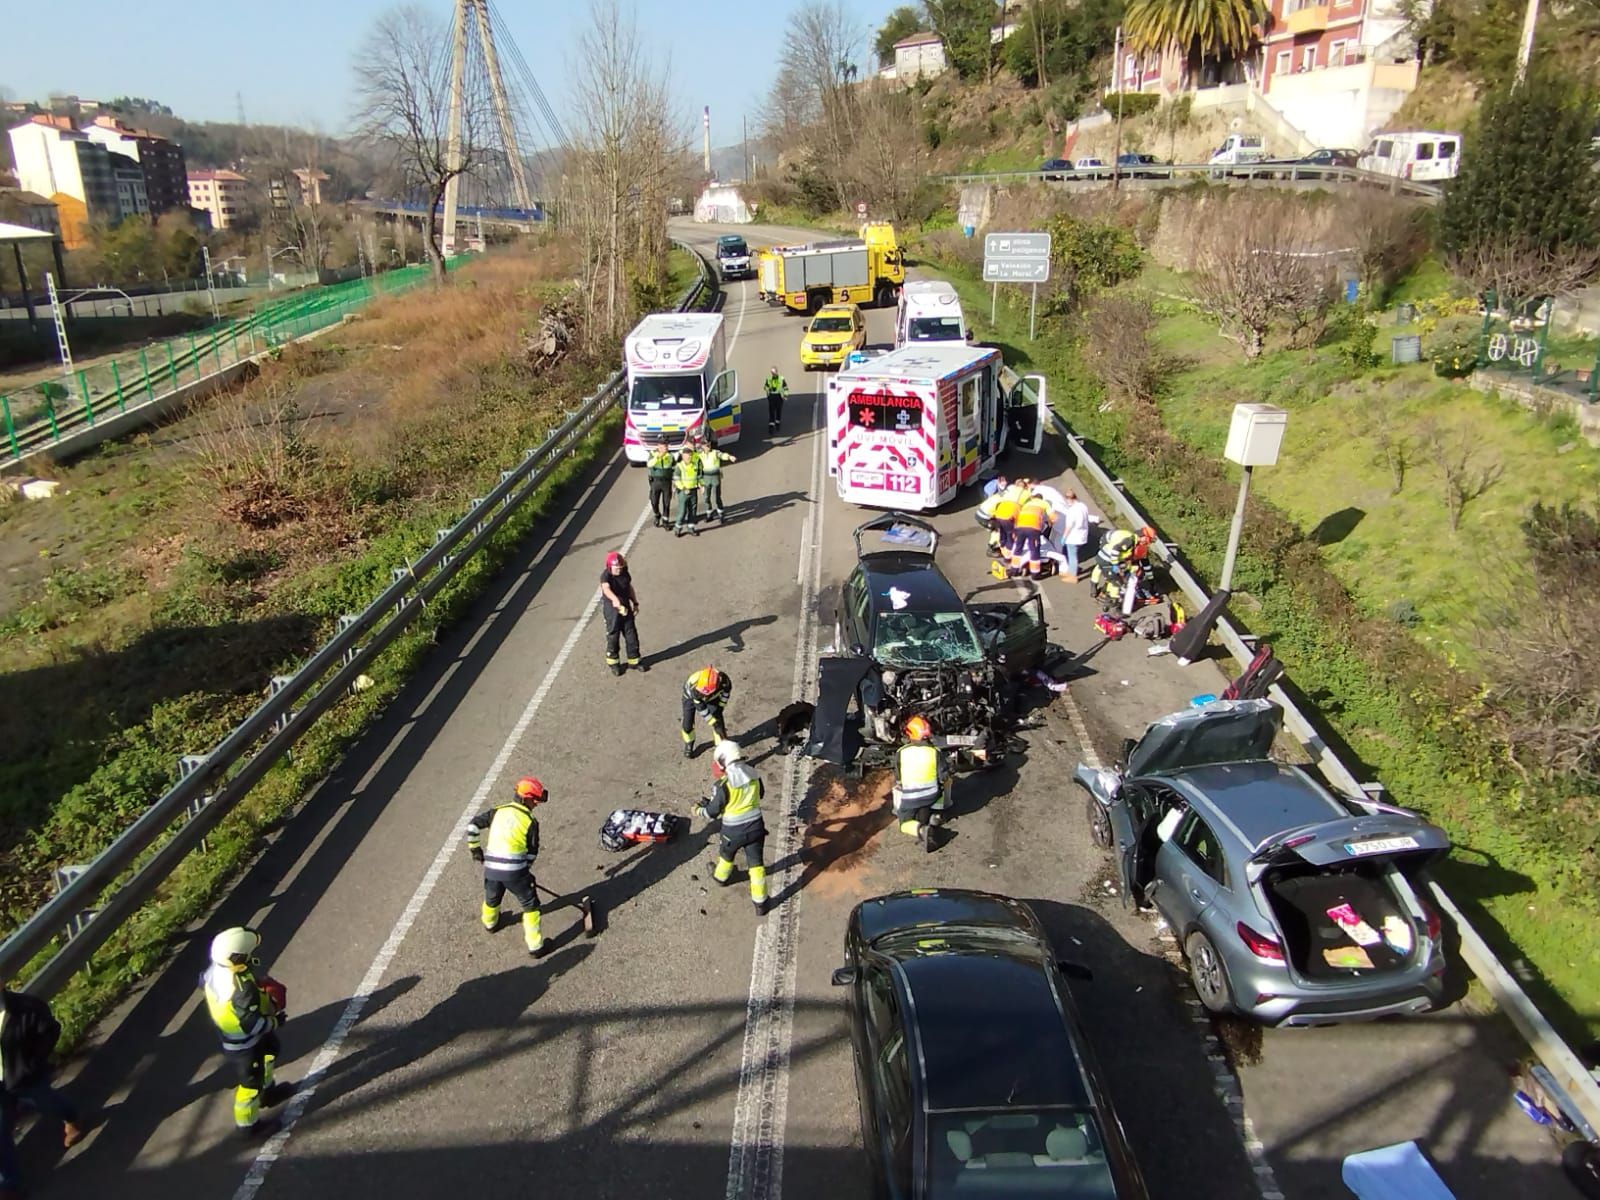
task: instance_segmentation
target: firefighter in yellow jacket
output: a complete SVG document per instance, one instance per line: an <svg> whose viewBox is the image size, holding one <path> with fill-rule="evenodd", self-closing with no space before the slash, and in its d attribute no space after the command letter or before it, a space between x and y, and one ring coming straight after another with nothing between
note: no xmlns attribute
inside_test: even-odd
<svg viewBox="0 0 1600 1200"><path fill-rule="evenodd" d="M234 927L215 935L210 946L210 964L200 979L208 1014L220 1037L224 1057L236 1084L233 1106L234 1124L240 1135L257 1138L277 1129L276 1119L260 1120L261 1107L275 1107L294 1093L294 1085L273 1082L274 1065L280 1049L276 1031L284 1018L279 999L282 987L254 972L260 961L254 956L261 943L260 935L249 927Z"/></svg>
<svg viewBox="0 0 1600 1200"><path fill-rule="evenodd" d="M919 840L928 852L933 848L932 822L949 806L950 779L945 759L931 741L932 727L925 717L916 714L905 723L904 732L907 740L897 751L895 757L895 779L892 790L892 806L902 832Z"/></svg>
<svg viewBox="0 0 1600 1200"><path fill-rule="evenodd" d="M499 928L501 901L508 890L520 904L525 945L530 955L541 956L545 948L533 868L539 848L539 826L531 810L548 799L548 792L538 779L524 776L515 783L515 799L478 814L468 823L467 844L471 856L484 867L484 902L481 912L481 924L491 934Z"/></svg>
<svg viewBox="0 0 1600 1200"><path fill-rule="evenodd" d="M767 897L766 870L763 857L766 832L760 806L764 791L763 781L743 760L741 748L733 740L724 739L717 742L713 755L713 796L699 807L704 816L721 821L719 857L710 869L717 884L725 886L731 883L735 856L742 849L748 873L750 897L759 915L765 912Z"/></svg>

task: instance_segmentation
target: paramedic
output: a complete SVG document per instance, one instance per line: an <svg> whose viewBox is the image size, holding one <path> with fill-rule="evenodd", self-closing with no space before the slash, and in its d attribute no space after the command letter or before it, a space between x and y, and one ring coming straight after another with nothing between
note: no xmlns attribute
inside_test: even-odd
<svg viewBox="0 0 1600 1200"><path fill-rule="evenodd" d="M655 526L662 527L669 523L671 516L670 502L674 463L672 452L663 444L655 447L650 453L646 461L650 504Z"/></svg>
<svg viewBox="0 0 1600 1200"><path fill-rule="evenodd" d="M768 410L768 435L778 434L782 418L784 403L789 387L785 378L780 373L774 364L765 382L764 387Z"/></svg>
<svg viewBox="0 0 1600 1200"><path fill-rule="evenodd" d="M1011 572L1018 574L1025 572L1035 580L1039 575L1041 558L1041 542L1050 525L1050 505L1044 498L1031 495L1022 505L1016 517L1010 561Z"/></svg>
<svg viewBox="0 0 1600 1200"><path fill-rule="evenodd" d="M284 1018L266 977L258 978L254 969L260 964L255 955L262 938L253 928L235 926L216 935L210 944L210 965L200 978L208 1013L219 1034L224 1058L236 1083L233 1107L235 1127L243 1136L263 1136L277 1129L277 1120L260 1121L260 1109L284 1102L294 1091L293 1085L273 1083L273 1068L280 1050L276 1031Z"/></svg>
<svg viewBox="0 0 1600 1200"><path fill-rule="evenodd" d="M682 698L682 736L684 757L692 757L694 749L694 723L697 713L708 725L714 741L726 741L725 708L732 691L731 677L713 666L708 666L690 675L684 686Z"/></svg>
<svg viewBox="0 0 1600 1200"><path fill-rule="evenodd" d="M698 489L700 485L700 459L693 447L685 444L680 453L674 470L673 485L676 494L675 529L676 536L682 536L686 531L697 533L695 526Z"/></svg>
<svg viewBox="0 0 1600 1200"><path fill-rule="evenodd" d="M603 601L606 630L605 660L613 675L621 676L625 669L619 655L620 643L626 643L627 666L642 670L636 622L639 603L624 554L612 551L606 556L605 567L600 578L600 589Z"/></svg>
<svg viewBox="0 0 1600 1200"><path fill-rule="evenodd" d="M524 776L514 784L514 799L473 816L467 827L467 847L473 859L484 867L484 903L481 910L481 923L486 932L496 932L500 919L500 902L508 890L522 908L521 922L528 954L541 956L545 947L533 868L539 849L539 826L531 810L549 799L547 791L537 778Z"/></svg>
<svg viewBox="0 0 1600 1200"><path fill-rule="evenodd" d="M721 465L737 461L734 455L722 452L713 445L707 444L699 447L698 454L705 511L708 519L714 516L720 524L724 520L721 490Z"/></svg>
<svg viewBox="0 0 1600 1200"><path fill-rule="evenodd" d="M743 851L748 874L750 897L759 915L764 913L767 899L766 874L763 857L766 832L760 808L763 792L763 781L744 761L739 744L723 738L717 742L713 754L713 796L699 807L706 818L721 820L721 838L718 858L711 868L713 877L719 885L726 886L731 882L736 852Z"/></svg>
<svg viewBox="0 0 1600 1200"><path fill-rule="evenodd" d="M904 725L905 743L900 746L895 755L895 779L892 790L892 807L902 833L916 837L929 852L932 848L931 822L949 806L949 777L943 756L931 742L932 731L930 723L922 715L914 715Z"/></svg>
<svg viewBox="0 0 1600 1200"><path fill-rule="evenodd" d="M990 539L990 551L998 557L1006 557L1010 555L1013 546L1015 521L1023 502L1030 493L1026 480L1018 480L996 493L991 519L994 536Z"/></svg>

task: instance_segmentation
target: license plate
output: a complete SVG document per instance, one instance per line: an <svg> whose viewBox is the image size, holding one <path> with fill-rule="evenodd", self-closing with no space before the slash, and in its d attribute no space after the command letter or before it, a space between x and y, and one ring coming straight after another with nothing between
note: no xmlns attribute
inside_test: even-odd
<svg viewBox="0 0 1600 1200"><path fill-rule="evenodd" d="M1345 843L1346 852L1353 855L1366 855L1390 853L1418 848L1418 841L1412 836L1400 836Z"/></svg>

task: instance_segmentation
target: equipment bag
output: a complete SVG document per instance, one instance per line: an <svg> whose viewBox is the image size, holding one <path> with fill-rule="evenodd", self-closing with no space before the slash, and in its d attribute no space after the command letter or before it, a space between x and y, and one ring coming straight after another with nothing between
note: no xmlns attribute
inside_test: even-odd
<svg viewBox="0 0 1600 1200"><path fill-rule="evenodd" d="M628 809L617 809L610 814L601 827L599 837L601 845L608 851L619 852L634 844L656 844L671 840L686 822L685 818L667 813Z"/></svg>

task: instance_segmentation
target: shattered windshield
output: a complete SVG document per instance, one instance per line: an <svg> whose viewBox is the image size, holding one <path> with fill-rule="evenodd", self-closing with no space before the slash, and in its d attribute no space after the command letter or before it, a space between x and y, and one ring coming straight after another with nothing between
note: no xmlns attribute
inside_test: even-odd
<svg viewBox="0 0 1600 1200"><path fill-rule="evenodd" d="M974 630L963 612L884 612L877 617L874 657L886 665L904 667L949 664L968 664L982 662L983 655Z"/></svg>

